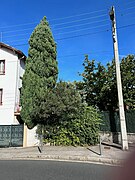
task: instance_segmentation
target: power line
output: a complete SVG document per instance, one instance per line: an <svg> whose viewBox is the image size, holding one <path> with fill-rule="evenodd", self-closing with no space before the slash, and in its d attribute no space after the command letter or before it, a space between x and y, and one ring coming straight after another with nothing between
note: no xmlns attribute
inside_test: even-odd
<svg viewBox="0 0 135 180"><path fill-rule="evenodd" d="M52 25L54 26L58 25L56 26L60 25L64 25L72 23L84 21L97 18L99 17L103 17L107 15L103 15L99 16L95 16L87 18L76 20L62 23ZM22 31L31 30L34 28L26 28L24 29L15 30L5 31L1 31L4 33L18 32ZM94 22L93 21L93 23L94 23Z"/></svg>
<svg viewBox="0 0 135 180"><path fill-rule="evenodd" d="M95 32L85 34L73 36L63 38L57 39L55 40L59 40L70 39L78 37L90 35L99 33L111 31L111 29L108 29L106 30ZM135 24L130 24L128 25L117 27L117 29L128 28L126 27L134 26Z"/></svg>
<svg viewBox="0 0 135 180"><path fill-rule="evenodd" d="M12 41L5 41L8 43L16 42L24 40L25 42L27 40L28 42L28 39L23 39L25 38L21 39L20 39Z"/></svg>
<svg viewBox="0 0 135 180"><path fill-rule="evenodd" d="M106 20L96 21L85 23L73 25L60 28L54 28L54 30L68 29L69 28L81 26L92 24L97 23L104 22L108 19L104 19Z"/></svg>
<svg viewBox="0 0 135 180"><path fill-rule="evenodd" d="M66 29L70 28L75 27L83 26L96 23L104 22L108 19L100 21L89 22L89 23L78 24L70 26L63 27L61 28L57 28L53 30L59 30ZM4 37L8 38L18 36L18 34L14 34L16 35L11 35L9 36L5 35ZM22 33L24 34L19 34L19 36L27 35L28 34L29 36L30 33Z"/></svg>
<svg viewBox="0 0 135 180"><path fill-rule="evenodd" d="M93 19L101 17L105 17L107 15L105 14L98 16L94 16L87 18L76 20L71 21L62 23L54 24L52 25L54 26L63 25L72 23L79 22L91 19Z"/></svg>
<svg viewBox="0 0 135 180"><path fill-rule="evenodd" d="M72 31L64 32L62 32L54 35L67 34L68 34L81 31L95 29L96 28L103 27L109 25L109 22L108 24L100 25L101 26L96 26L88 28L84 28Z"/></svg>
<svg viewBox="0 0 135 180"><path fill-rule="evenodd" d="M30 44L27 43L23 43L25 44L19 44L13 45L14 47L23 46L28 46Z"/></svg>
<svg viewBox="0 0 135 180"><path fill-rule="evenodd" d="M94 54L101 53L105 53L112 52L111 54L113 54L113 52L111 51L96 51L92 52L93 51L85 53L75 54L70 54L63 56L59 56L56 58L60 59L58 58L62 58L66 57L64 58L68 57L79 56L89 54Z"/></svg>
<svg viewBox="0 0 135 180"><path fill-rule="evenodd" d="M94 32L83 34L72 36L63 38L59 38L57 39L56 37L55 41L58 41L63 40L76 38L90 35L97 34L105 32L108 32L112 30L110 29L105 29L107 30L97 31L99 32ZM14 47L23 46L30 45L28 43L24 43L22 44L17 44L13 45ZM25 39L24 39L22 40L27 40ZM12 40L12 42L13 42L13 41Z"/></svg>
<svg viewBox="0 0 135 180"><path fill-rule="evenodd" d="M17 34L9 36L4 36L4 38L8 38L13 37L26 35L30 35L30 32L28 33L18 34L20 35Z"/></svg>
<svg viewBox="0 0 135 180"><path fill-rule="evenodd" d="M122 13L121 16L125 16L135 14L135 12L130 12L126 13ZM130 19L131 19L135 18L135 17L130 17ZM128 17L128 19L129 19L129 18Z"/></svg>
<svg viewBox="0 0 135 180"><path fill-rule="evenodd" d="M88 15L100 12L104 12L107 10L98 10L96 11L85 13L78 14L74 15L61 18L58 18L49 20L49 21L62 20L72 18L81 16ZM37 22L31 22L27 23L19 24L8 26L2 26L0 27L1 29L13 27L18 27L28 25L33 25L39 23L39 21L35 21ZM4 31L4 33L15 32L17 32L27 30L34 29L32 28L29 28L25 29L10 31ZM69 23L67 24L74 22L78 22L82 20L75 20L77 21L73 21L62 23L54 24L54 26L59 25L65 24ZM117 12L122 12L129 9L133 9L135 6L133 6L128 8L121 10L123 11L119 11ZM93 17L90 17L90 20L92 18L102 17L107 15L106 14L102 15ZM131 2L127 3L127 4L134 3L135 1ZM88 20L89 18L85 18L87 19L82 19L84 20Z"/></svg>
<svg viewBox="0 0 135 180"><path fill-rule="evenodd" d="M121 29L129 27L135 26L135 23L131 24L118 27L117 28L117 29Z"/></svg>
<svg viewBox="0 0 135 180"><path fill-rule="evenodd" d="M100 12L105 12L107 10L99 10L95 11L86 13L78 14L74 15L61 18L58 18L50 20L51 21L59 20L63 20L76 17L87 15Z"/></svg>
<svg viewBox="0 0 135 180"><path fill-rule="evenodd" d="M133 4L134 6L135 1L133 1L129 2L130 1L128 0L128 3L127 1L124 1L122 2L123 8L127 8L129 6ZM118 7L120 7L119 4Z"/></svg>
<svg viewBox="0 0 135 180"><path fill-rule="evenodd" d="M1 31L5 34L6 33L14 32L18 32L28 30L32 30L34 28L27 28L25 29L16 30L6 31Z"/></svg>
<svg viewBox="0 0 135 180"><path fill-rule="evenodd" d="M106 30L94 32L83 34L72 36L67 37L63 38L58 38L57 40L57 38L54 40L58 41L63 40L76 38L86 36L100 33L107 32L111 31L111 29L106 29ZM134 26L135 24L135 23L133 24L131 24L123 26L117 27L117 29L121 29ZM19 44L13 46L24 46L29 44L27 43L22 43L24 44ZM23 40L27 40L25 39L20 39ZM9 41L12 42L16 42L14 41ZM19 41L18 39L17 41Z"/></svg>
<svg viewBox="0 0 135 180"><path fill-rule="evenodd" d="M122 13L120 12L124 13L122 12L127 11L135 8L135 6L131 6L133 7L124 8L126 9L123 8L122 10L118 10L117 13Z"/></svg>
<svg viewBox="0 0 135 180"><path fill-rule="evenodd" d="M79 38L80 37L92 35L100 33L112 31L110 29L106 29L108 30L96 32L84 34L82 34L74 36L67 37L63 38L59 38L54 41L57 41L66 40L75 38ZM15 47L22 46L26 46L30 44L27 43L22 43L24 44L20 44L12 45ZM16 42L21 40L17 40L15 41L8 41L5 43L11 43ZM119 27L116 29L121 29L127 27L128 27L130 26L126 26L124 27ZM26 39L20 39L23 40L28 40Z"/></svg>
<svg viewBox="0 0 135 180"><path fill-rule="evenodd" d="M135 1L130 1L132 2L126 2L126 6L127 5L135 3Z"/></svg>
<svg viewBox="0 0 135 180"><path fill-rule="evenodd" d="M76 17L87 15L96 13L101 12L107 11L105 10L98 10L96 11L88 12L74 15L70 16L62 17L64 18L58 18L47 20L49 21L62 20ZM5 29L3 28L7 29L5 28L16 27L28 25L31 25L39 23L39 21L35 21L37 22L33 22L18 24L16 24L8 26L1 26L0 29Z"/></svg>
<svg viewBox="0 0 135 180"><path fill-rule="evenodd" d="M87 55L91 54L95 54L100 53L98 54L107 53L111 53L107 55L113 55L113 52L112 51L108 51L104 50L105 51L92 51L85 53L87 52L78 54L70 54L66 55L62 56L64 55L56 57L59 59L61 58L65 58L77 56L86 55L87 53ZM118 50L122 50L125 48L121 48Z"/></svg>
<svg viewBox="0 0 135 180"><path fill-rule="evenodd" d="M87 30L90 29L89 30L97 28L102 27L109 25L110 24L104 24L106 25L102 25L89 28L86 28L81 29L72 31L66 32L55 34L56 35L64 34L68 34L81 31ZM24 39L20 39L12 41L7 41L7 43L13 42L17 42L21 40L27 40L23 38ZM88 32L88 34L89 34L89 33ZM80 36L80 35L79 34L79 36ZM75 37L75 36L74 35L74 37ZM57 40L57 39L56 38L56 40Z"/></svg>
<svg viewBox="0 0 135 180"><path fill-rule="evenodd" d="M32 23L33 22L29 23L19 24L8 26L1 26L0 29L4 29L14 27L18 27L27 25L31 25L39 23L40 22L34 22Z"/></svg>
<svg viewBox="0 0 135 180"><path fill-rule="evenodd" d="M123 10L125 11L126 10L134 9L135 7L135 6L130 7Z"/></svg>
<svg viewBox="0 0 135 180"><path fill-rule="evenodd" d="M106 10L105 8L104 10L100 10L89 12L79 14L68 16L62 18L58 18L47 20L49 21L62 20L72 18L81 16L88 15L100 12L105 12ZM38 21L34 22L33 22L18 24L11 25L9 26L1 26L0 29L4 29L12 27L18 27L28 25L32 25L37 24L40 22ZM121 10L123 11L124 10L133 9L135 6L131 7L130 7L126 9ZM135 3L135 1L127 3L126 2L127 6L129 4ZM120 12L119 10L118 12ZM57 25L56 23L55 25Z"/></svg>

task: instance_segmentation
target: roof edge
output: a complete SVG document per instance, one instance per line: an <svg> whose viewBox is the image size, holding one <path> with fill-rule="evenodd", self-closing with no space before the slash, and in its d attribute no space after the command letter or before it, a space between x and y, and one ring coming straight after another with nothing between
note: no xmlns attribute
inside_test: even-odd
<svg viewBox="0 0 135 180"><path fill-rule="evenodd" d="M26 59L26 55L21 51L7 44L2 43L1 41L0 43L0 47L3 47L8 49L17 53L19 57L20 56L23 57L24 55L24 59Z"/></svg>

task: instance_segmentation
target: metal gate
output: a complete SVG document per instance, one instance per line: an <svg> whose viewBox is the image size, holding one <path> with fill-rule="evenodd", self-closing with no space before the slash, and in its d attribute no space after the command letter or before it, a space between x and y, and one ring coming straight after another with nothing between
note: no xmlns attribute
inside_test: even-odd
<svg viewBox="0 0 135 180"><path fill-rule="evenodd" d="M16 147L23 146L23 125L0 125L0 147Z"/></svg>

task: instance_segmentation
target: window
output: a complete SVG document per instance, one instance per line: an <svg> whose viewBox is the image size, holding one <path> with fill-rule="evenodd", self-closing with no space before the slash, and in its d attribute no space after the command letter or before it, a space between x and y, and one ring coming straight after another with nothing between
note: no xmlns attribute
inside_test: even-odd
<svg viewBox="0 0 135 180"><path fill-rule="evenodd" d="M5 60L0 60L0 75L3 74L5 74Z"/></svg>
<svg viewBox="0 0 135 180"><path fill-rule="evenodd" d="M2 101L3 89L0 89L0 105L2 105Z"/></svg>

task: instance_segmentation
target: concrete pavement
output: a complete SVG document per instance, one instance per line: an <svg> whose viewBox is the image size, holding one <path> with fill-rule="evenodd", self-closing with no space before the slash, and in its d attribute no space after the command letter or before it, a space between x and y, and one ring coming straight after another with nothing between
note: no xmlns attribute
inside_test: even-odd
<svg viewBox="0 0 135 180"><path fill-rule="evenodd" d="M27 160L33 159L38 160L36 159L49 160L59 160L78 161L82 161L86 162L99 163L116 165L120 165L129 155L134 148L134 146L130 147L130 150L128 151L123 151L118 147L109 146L105 144L103 145L101 145L101 150L102 154L100 154L100 152L99 145L95 146L79 147L75 147L69 146L71 147L55 146L49 146L45 145L44 144L42 153L39 152L38 146L23 148L22 147L16 148L0 148L0 160L4 160L24 159L29 159Z"/></svg>

